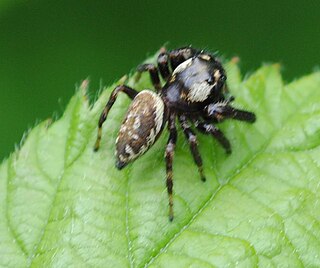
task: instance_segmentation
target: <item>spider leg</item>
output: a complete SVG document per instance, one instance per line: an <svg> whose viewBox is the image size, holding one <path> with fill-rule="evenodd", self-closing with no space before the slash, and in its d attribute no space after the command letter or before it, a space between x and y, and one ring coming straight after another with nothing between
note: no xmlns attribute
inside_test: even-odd
<svg viewBox="0 0 320 268"><path fill-rule="evenodd" d="M140 78L140 74L147 71L149 72L152 83L157 92L160 92L161 90L161 85L159 76L158 72L158 68L153 64L142 64L137 67L137 72L139 73L137 77L136 76L136 80L137 82Z"/></svg>
<svg viewBox="0 0 320 268"><path fill-rule="evenodd" d="M172 198L173 181L172 168L175 145L177 140L177 132L175 122L175 115L176 114L172 113L169 116L168 126L169 132L170 132L168 141L166 147L165 155L166 165L166 184L168 193L169 201L169 220L172 221L174 217L173 208L173 196Z"/></svg>
<svg viewBox="0 0 320 268"><path fill-rule="evenodd" d="M208 117L216 119L219 121L223 121L225 119L229 118L237 120L244 121L251 123L255 122L256 118L255 114L247 111L234 108L229 105L229 102L219 102L217 103L208 105L206 108L205 112Z"/></svg>
<svg viewBox="0 0 320 268"><path fill-rule="evenodd" d="M205 134L209 134L213 136L223 147L228 155L229 154L231 153L231 146L229 141L225 136L222 131L212 124L204 122L197 122L196 120L195 124L196 128L201 132Z"/></svg>
<svg viewBox="0 0 320 268"><path fill-rule="evenodd" d="M197 139L195 134L192 130L187 121L186 117L182 115L182 116L179 117L179 120L182 128L185 135L188 140L190 148L194 161L198 167L199 173L202 181L206 181L206 179L203 172L202 161L201 155L200 154L198 150L198 144Z"/></svg>
<svg viewBox="0 0 320 268"><path fill-rule="evenodd" d="M105 121L107 118L109 112L117 98L119 92L121 92L126 93L131 99L135 99L134 98L138 93L137 91L127 86L123 85L119 85L113 90L107 103L103 111L100 116L98 124L98 130L97 139L95 143L94 150L95 151L97 151L99 148L102 135L102 126Z"/></svg>
<svg viewBox="0 0 320 268"><path fill-rule="evenodd" d="M198 50L191 47L184 47L182 48L176 49L169 52L169 56L171 64L172 70L173 70L179 65L186 60L191 58L200 53L202 52Z"/></svg>
<svg viewBox="0 0 320 268"><path fill-rule="evenodd" d="M200 53L200 51L190 47L181 48L167 52L165 48L161 49L157 59L158 68L153 64L148 64L150 63L139 65L137 69L138 74L136 77L136 83L140 79L141 73L148 71L150 75L151 81L157 92L161 92L161 87L158 69L163 79L166 81L170 78L171 72L169 69L169 59L171 64L172 70L173 70L179 65L186 60Z"/></svg>
<svg viewBox="0 0 320 268"><path fill-rule="evenodd" d="M158 66L160 74L161 74L162 78L166 81L168 80L171 74L171 72L169 69L169 56L165 48L163 48L158 56L157 61Z"/></svg>

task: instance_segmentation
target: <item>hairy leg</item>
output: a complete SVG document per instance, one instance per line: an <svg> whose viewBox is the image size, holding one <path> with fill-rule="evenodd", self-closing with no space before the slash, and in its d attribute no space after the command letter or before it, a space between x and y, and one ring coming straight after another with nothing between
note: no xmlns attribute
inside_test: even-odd
<svg viewBox="0 0 320 268"><path fill-rule="evenodd" d="M97 139L95 143L94 150L95 151L99 150L102 133L102 126L105 121L107 118L109 112L116 100L119 93L120 92L122 92L126 94L132 99L139 93L135 90L127 86L123 85L119 85L113 90L107 103L103 111L100 116L98 124L98 130Z"/></svg>
<svg viewBox="0 0 320 268"><path fill-rule="evenodd" d="M147 71L149 72L152 83L157 92L160 92L161 90L161 85L159 76L158 72L158 68L153 64L141 64L143 65L139 65L137 69L138 73L142 73ZM137 82L140 78L139 74L136 79Z"/></svg>
<svg viewBox="0 0 320 268"><path fill-rule="evenodd" d="M190 148L194 161L198 167L199 173L202 181L205 181L206 179L203 172L202 159L200 154L198 150L198 144L197 139L195 134L192 130L187 121L187 118L183 115L179 117L179 120L184 133L189 143Z"/></svg>
<svg viewBox="0 0 320 268"><path fill-rule="evenodd" d="M171 113L169 116L168 128L170 133L166 148L165 154L166 168L166 184L168 193L169 201L169 220L172 221L174 217L173 208L173 198L172 194L173 188L173 179L172 168L175 145L177 140L177 132L175 124L175 114Z"/></svg>
<svg viewBox="0 0 320 268"><path fill-rule="evenodd" d="M203 122L195 122L195 125L198 130L203 133L206 134L212 135L223 147L228 155L229 154L231 153L231 146L229 141L224 135L222 131L218 129L215 125L209 123Z"/></svg>
<svg viewBox="0 0 320 268"><path fill-rule="evenodd" d="M182 48L176 49L169 52L169 56L171 64L172 70L173 70L179 65L186 60L191 58L200 53L200 51L191 47L184 47Z"/></svg>
<svg viewBox="0 0 320 268"><path fill-rule="evenodd" d="M255 114L247 111L234 108L233 107L229 105L229 101L225 101L227 102L220 102L213 104L208 105L205 110L205 116L211 118L215 119L218 121L222 121L229 118L237 120L244 121L251 123L255 122L256 118Z"/></svg>

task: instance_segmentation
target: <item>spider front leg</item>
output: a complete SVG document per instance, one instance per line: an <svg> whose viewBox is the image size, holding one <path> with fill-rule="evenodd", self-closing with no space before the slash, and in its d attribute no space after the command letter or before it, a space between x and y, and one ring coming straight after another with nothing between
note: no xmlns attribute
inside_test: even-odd
<svg viewBox="0 0 320 268"><path fill-rule="evenodd" d="M183 115L179 117L179 119L180 123L185 135L188 140L190 148L194 161L198 167L199 173L202 181L206 181L206 179L203 172L202 159L200 154L198 150L198 144L197 139L195 134L192 130L187 121L187 120L186 116Z"/></svg>
<svg viewBox="0 0 320 268"><path fill-rule="evenodd" d="M179 65L186 60L191 58L200 53L200 51L191 47L185 47L170 51L169 56L171 64L172 70L174 70Z"/></svg>
<svg viewBox="0 0 320 268"><path fill-rule="evenodd" d="M140 78L141 73L148 71L149 72L152 83L157 92L160 92L161 90L161 85L159 76L158 72L158 68L153 64L143 64L138 66L137 71L139 73L137 77L136 78L136 83Z"/></svg>
<svg viewBox="0 0 320 268"><path fill-rule="evenodd" d="M208 118L213 118L219 121L223 121L225 119L229 118L237 120L244 121L251 123L255 122L256 121L256 117L254 113L234 108L229 105L229 101L225 102L220 102L213 104L208 105L205 109L206 116L210 117Z"/></svg>
<svg viewBox="0 0 320 268"><path fill-rule="evenodd" d="M201 52L197 50L190 47L184 47L178 49L167 52L165 48L161 48L160 50L160 54L158 55L157 62L158 68L163 79L167 82L171 75L171 72L169 68L169 61L171 64L172 70L173 70L179 65L183 62Z"/></svg>
<svg viewBox="0 0 320 268"><path fill-rule="evenodd" d="M171 72L169 69L169 57L167 52L165 48L163 48L160 50L160 54L158 55L157 62L160 73L162 77L165 81L169 81L168 80L171 74Z"/></svg>
<svg viewBox="0 0 320 268"><path fill-rule="evenodd" d="M166 184L168 193L169 201L169 220L172 221L174 217L173 208L173 198L172 194L173 186L173 177L172 168L174 152L175 147L177 139L177 132L175 124L175 114L172 112L169 116L168 128L170 133L166 148L165 154L166 168Z"/></svg>
<svg viewBox="0 0 320 268"><path fill-rule="evenodd" d="M110 110L117 98L119 92L121 92L126 93L131 99L135 99L134 98L138 93L137 91L127 86L123 85L119 85L113 90L109 99L103 111L100 116L98 124L98 130L97 139L95 143L94 150L95 151L97 151L99 148L102 135L102 126L106 119Z"/></svg>
<svg viewBox="0 0 320 268"><path fill-rule="evenodd" d="M200 122L196 121L195 124L196 128L202 133L211 135L222 145L228 155L229 154L231 153L231 146L229 141L225 136L222 131L212 124L204 122Z"/></svg>
<svg viewBox="0 0 320 268"><path fill-rule="evenodd" d="M136 77L136 83L140 79L141 73L148 71L150 75L151 81L157 92L160 92L161 88L160 80L159 76L158 67L162 77L166 82L170 78L171 72L169 69L169 60L173 71L179 64L201 52L197 50L190 47L185 47L179 49L173 50L168 53L165 48L161 48L157 61L158 69L154 64L149 64L149 63L138 66L137 70L138 74Z"/></svg>

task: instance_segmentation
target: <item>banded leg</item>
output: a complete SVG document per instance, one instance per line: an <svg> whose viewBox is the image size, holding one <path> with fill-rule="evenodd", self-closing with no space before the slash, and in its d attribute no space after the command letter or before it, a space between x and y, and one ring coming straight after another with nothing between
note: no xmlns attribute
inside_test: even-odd
<svg viewBox="0 0 320 268"><path fill-rule="evenodd" d="M179 65L186 60L200 53L200 51L195 49L191 47L183 47L169 52L169 56L171 64L172 70L173 70Z"/></svg>
<svg viewBox="0 0 320 268"><path fill-rule="evenodd" d="M201 132L205 134L209 134L213 136L223 147L228 155L229 154L231 153L231 146L229 141L224 135L222 131L212 124L211 124L204 122L196 122L195 124L197 129Z"/></svg>
<svg viewBox="0 0 320 268"><path fill-rule="evenodd" d="M140 73L148 71L149 72L152 83L157 92L160 92L161 90L161 85L159 76L158 72L158 68L153 64L143 64L138 66L137 71ZM140 78L139 74L136 79L137 82Z"/></svg>
<svg viewBox="0 0 320 268"><path fill-rule="evenodd" d="M188 140L190 148L194 161L198 167L199 173L202 181L206 181L206 179L203 172L202 159L200 153L199 155L197 139L195 134L190 127L185 116L180 116L179 119L180 123L185 135Z"/></svg>
<svg viewBox="0 0 320 268"><path fill-rule="evenodd" d="M161 49L161 51L158 57L157 62L160 73L164 80L168 80L171 74L170 70L169 69L169 59L171 64L172 70L173 70L179 65L186 60L190 58L199 53L201 53L199 51L190 47L185 47L179 49L173 50L169 52L166 52L165 48Z"/></svg>
<svg viewBox="0 0 320 268"><path fill-rule="evenodd" d="M177 132L175 124L175 115L173 112L169 117L168 128L170 133L166 148L165 154L166 166L166 184L168 193L169 201L169 220L172 221L174 217L173 208L173 198L172 194L173 188L173 179L172 168L174 152L176 142L177 138Z"/></svg>
<svg viewBox="0 0 320 268"><path fill-rule="evenodd" d="M229 118L237 120L244 121L251 123L255 122L256 118L255 114L247 111L234 108L228 105L228 102L220 102L218 103L207 105L206 112L209 117L217 119L219 121Z"/></svg>
<svg viewBox="0 0 320 268"><path fill-rule="evenodd" d="M159 55L157 59L157 62L160 73L163 79L166 81L168 80L171 74L171 71L169 69L169 58L168 53L164 50L166 49L162 49L162 50Z"/></svg>
<svg viewBox="0 0 320 268"><path fill-rule="evenodd" d="M168 53L164 48L162 48L158 57L157 61L158 67L153 64L143 64L138 66L137 70L139 74L138 74L136 78L136 83L140 78L140 74L143 72L148 71L150 75L153 84L158 93L161 89L161 86L158 72L158 68L159 68L160 73L164 80L168 80L171 74L169 67L169 59L171 64L172 70L173 70L180 64L184 61L192 57L198 53L200 53L199 51L190 47L186 47L174 50L173 50Z"/></svg>
<svg viewBox="0 0 320 268"><path fill-rule="evenodd" d="M119 85L113 90L109 99L103 111L100 116L98 124L98 130L97 139L95 143L94 150L95 151L99 150L102 133L102 126L106 119L110 110L117 98L119 92L121 92L126 93L131 99L135 99L134 98L138 93L137 91L127 86L123 85Z"/></svg>

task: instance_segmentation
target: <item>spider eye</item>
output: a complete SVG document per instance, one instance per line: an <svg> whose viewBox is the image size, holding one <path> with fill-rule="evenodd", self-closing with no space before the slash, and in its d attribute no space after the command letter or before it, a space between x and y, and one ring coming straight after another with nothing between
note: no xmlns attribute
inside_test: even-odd
<svg viewBox="0 0 320 268"><path fill-rule="evenodd" d="M220 81L220 82L224 83L226 81L227 77L225 75L221 75L219 79Z"/></svg>

